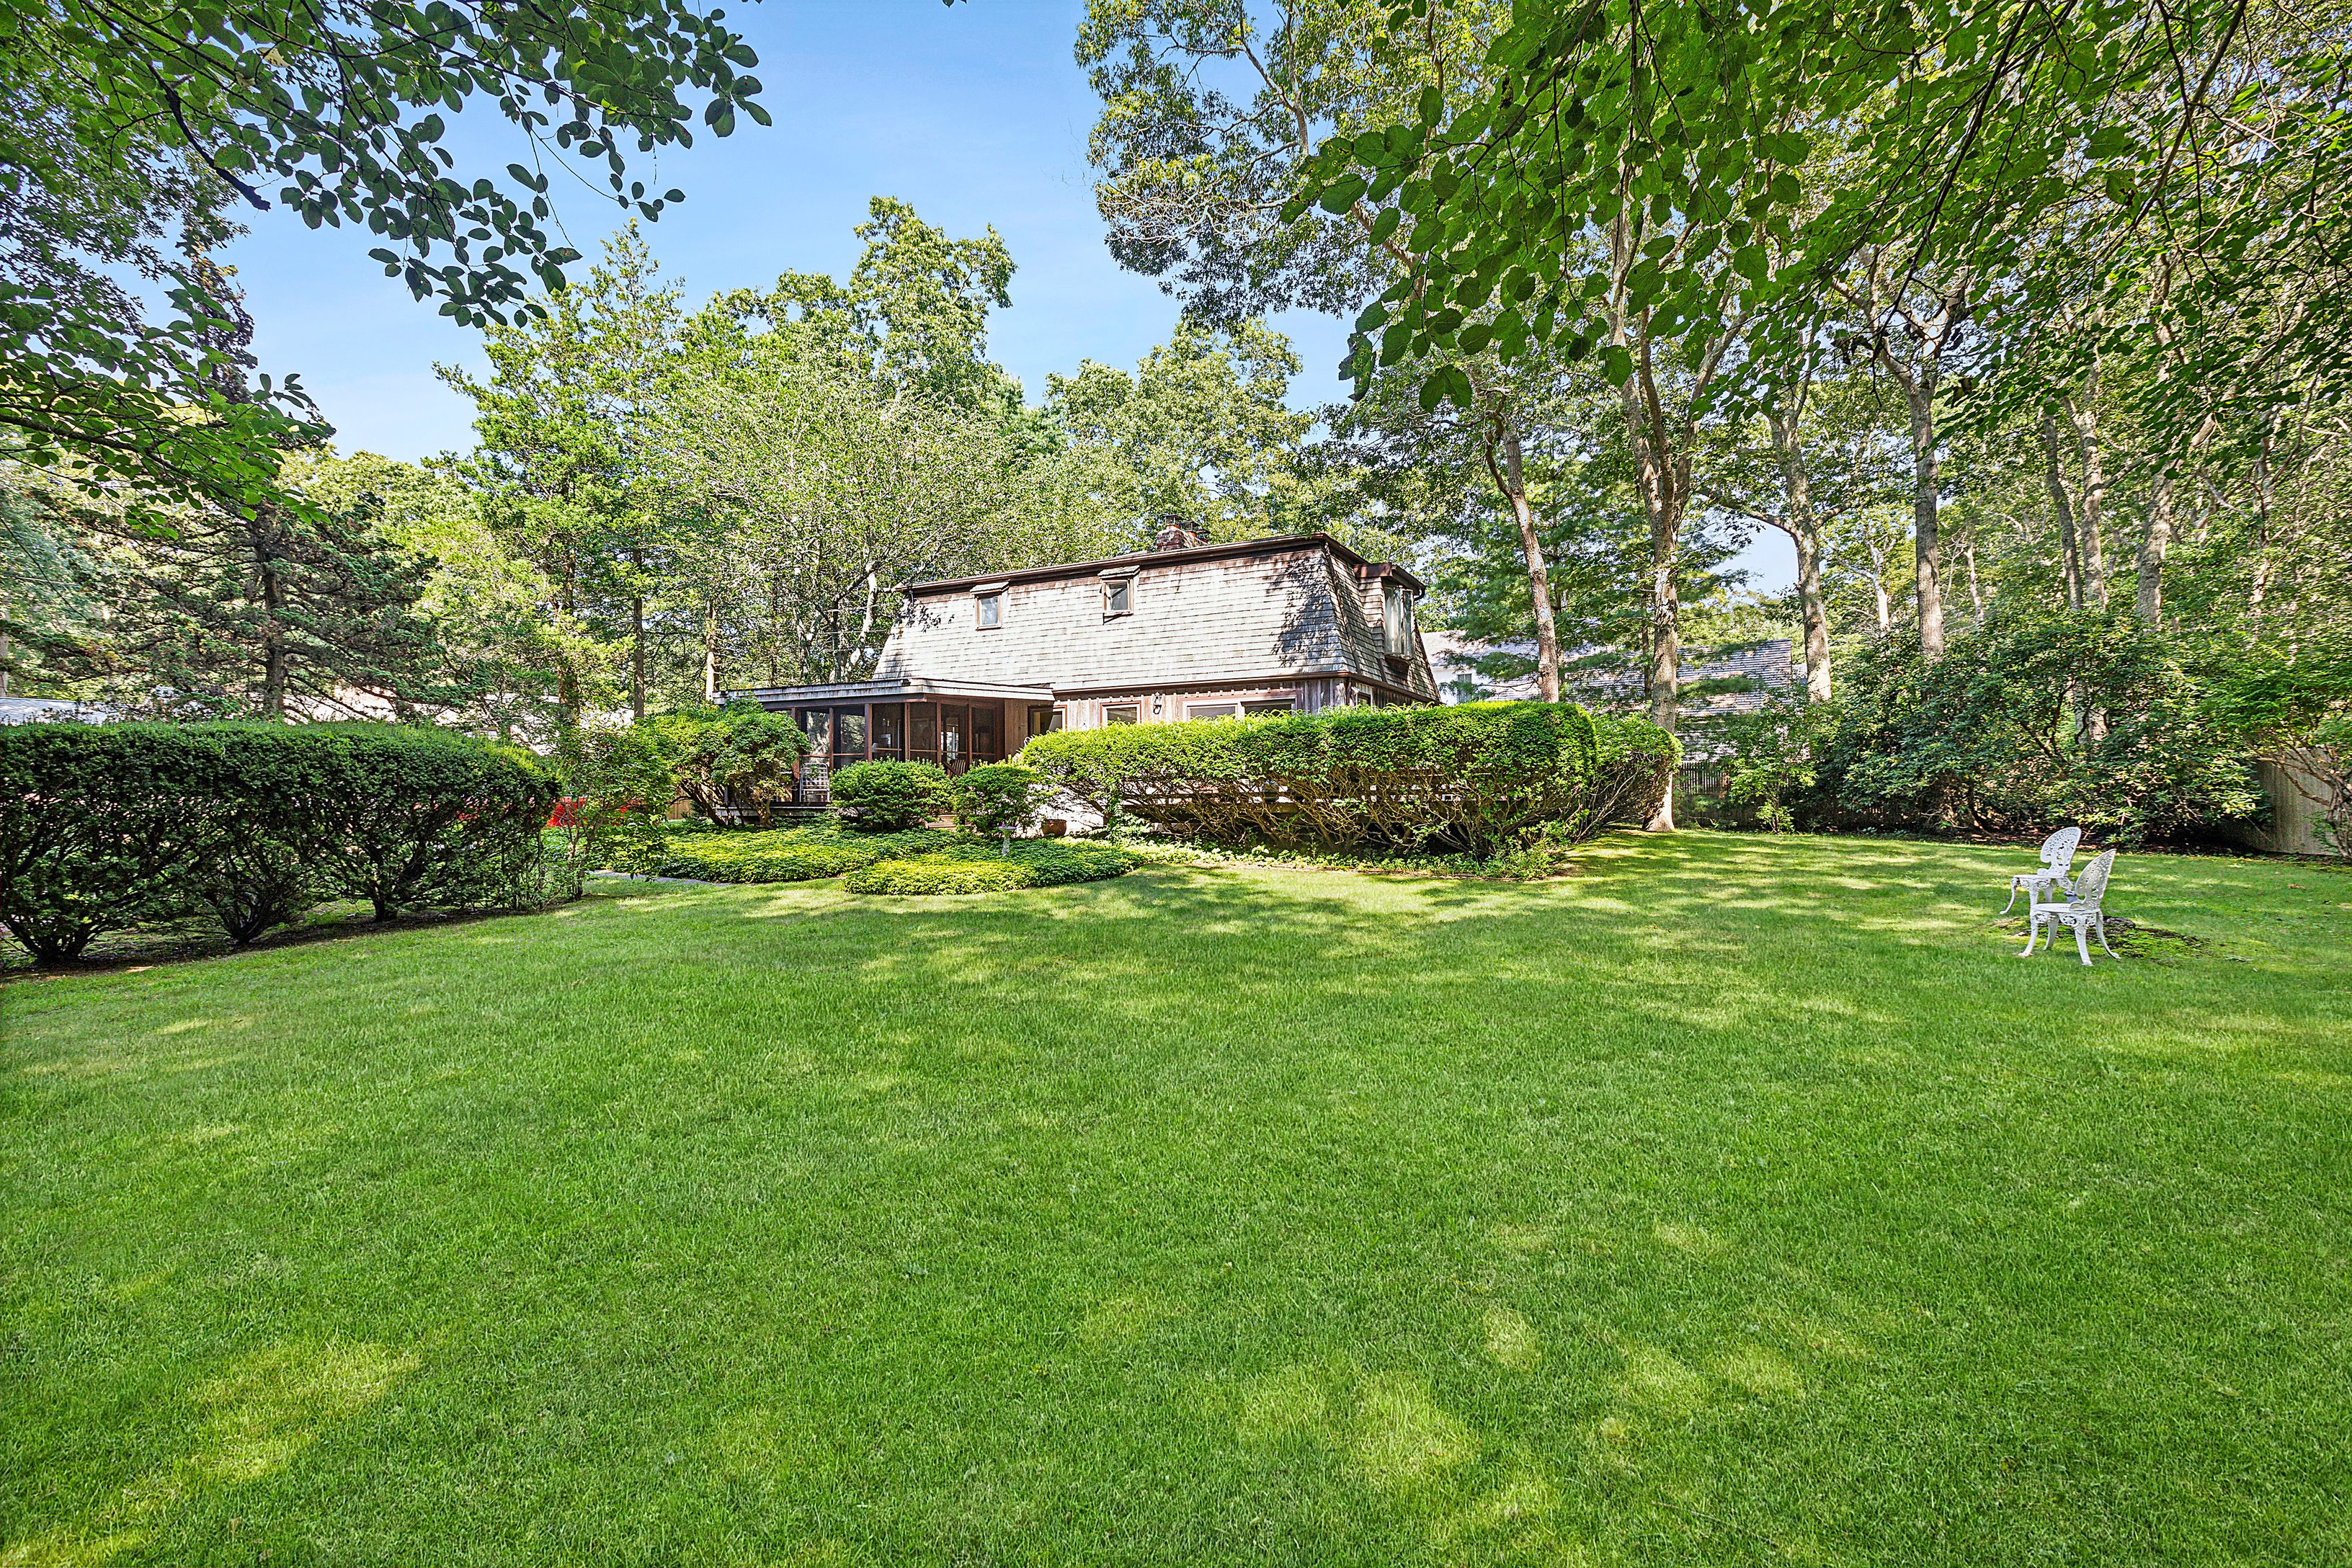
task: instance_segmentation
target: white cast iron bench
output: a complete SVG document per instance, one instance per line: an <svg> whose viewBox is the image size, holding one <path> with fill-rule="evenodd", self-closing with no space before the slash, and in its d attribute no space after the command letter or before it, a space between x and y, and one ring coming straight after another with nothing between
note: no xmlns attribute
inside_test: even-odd
<svg viewBox="0 0 2352 1568"><path fill-rule="evenodd" d="M2046 900L2053 889L2068 889L2073 886L2067 875L2083 833L2079 827L2065 827L2055 832L2044 840L2038 854L2042 864L2036 871L2014 875L2011 879L2011 900L2001 912L2005 916L2014 906L2021 892L2025 893L2029 906Z"/></svg>
<svg viewBox="0 0 2352 1568"><path fill-rule="evenodd" d="M2105 936L2102 900L2116 851L2109 848L2097 856L2073 886L2065 902L2034 900L2029 907L2029 944L2019 956L2031 956L2041 935L2048 931L2051 945L2054 945L2058 926L2073 930L2083 965L2090 966L2086 936L2095 931L2101 946L2112 957L2117 957Z"/></svg>

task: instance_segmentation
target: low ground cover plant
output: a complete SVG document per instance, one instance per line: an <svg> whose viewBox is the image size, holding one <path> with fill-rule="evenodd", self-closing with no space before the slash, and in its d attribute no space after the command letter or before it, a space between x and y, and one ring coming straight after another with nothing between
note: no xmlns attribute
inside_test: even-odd
<svg viewBox="0 0 2352 1568"><path fill-rule="evenodd" d="M896 833L858 833L836 824L823 823L782 829L716 832L699 826L667 825L654 834L616 846L605 860L606 868L636 874L735 883L790 882L837 877L894 856L919 855L957 841L957 835L942 830L916 829Z"/></svg>
<svg viewBox="0 0 2352 1568"><path fill-rule="evenodd" d="M100 932L207 911L240 947L329 898L363 899L381 920L414 910L525 905L539 897L542 827L558 795L555 773L530 752L435 727L376 723L17 725L0 731L0 923L42 963L70 962Z"/></svg>
<svg viewBox="0 0 2352 1568"><path fill-rule="evenodd" d="M1675 738L1642 719L1593 714L1571 703L1489 702L1446 707L1340 710L1324 713L1056 731L1032 739L1019 759L1103 814L1114 829L1126 813L1184 836L1221 843L1347 849L1373 845L1460 851L1483 858L1519 849L1538 829L1577 842L1612 822L1646 816L1653 810L1679 755Z"/></svg>
<svg viewBox="0 0 2352 1568"><path fill-rule="evenodd" d="M962 894L1072 884L1119 877L1145 862L1122 846L1098 842L1054 839L1016 840L1007 847L983 840L966 840L924 854L888 858L850 873L844 880L845 889L858 893L915 895Z"/></svg>
<svg viewBox="0 0 2352 1568"><path fill-rule="evenodd" d="M855 763L832 776L832 801L855 812L854 826L865 831L897 832L919 826L950 811L953 801L949 775L933 763L879 760Z"/></svg>
<svg viewBox="0 0 2352 1568"><path fill-rule="evenodd" d="M1049 839L1015 840L1007 850L997 842L941 829L914 829L894 833L866 833L828 823L767 831L717 831L685 824L669 824L650 837L616 847L607 868L636 874L735 883L783 883L849 876L852 890L884 892L950 892L1057 885L1121 875L1141 863L1141 858L1110 844Z"/></svg>

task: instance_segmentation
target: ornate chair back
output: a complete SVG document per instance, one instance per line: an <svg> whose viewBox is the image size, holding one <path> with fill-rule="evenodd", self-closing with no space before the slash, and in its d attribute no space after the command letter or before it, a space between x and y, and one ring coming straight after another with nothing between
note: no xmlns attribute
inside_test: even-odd
<svg viewBox="0 0 2352 1568"><path fill-rule="evenodd" d="M2116 852L2112 848L2101 852L2075 882L2070 903L2081 910L2100 910L2104 892Z"/></svg>
<svg viewBox="0 0 2352 1568"><path fill-rule="evenodd" d="M2082 831L2079 827L2072 826L2059 829L2046 838L2041 847L2040 858L2048 868L2063 876L2069 868L2081 840Z"/></svg>

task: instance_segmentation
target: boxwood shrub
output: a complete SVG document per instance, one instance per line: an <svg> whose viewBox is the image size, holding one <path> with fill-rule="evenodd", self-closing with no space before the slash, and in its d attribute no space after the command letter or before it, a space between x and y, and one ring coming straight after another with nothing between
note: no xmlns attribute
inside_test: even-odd
<svg viewBox="0 0 2352 1568"><path fill-rule="evenodd" d="M929 853L887 858L847 875L844 888L857 893L912 895L964 894L1068 884L1119 877L1142 863L1141 858L1114 845L1048 839L1016 840L1006 851L992 841L965 840Z"/></svg>
<svg viewBox="0 0 2352 1568"><path fill-rule="evenodd" d="M1225 843L1263 842L1337 849L1378 845L1461 850L1484 858L1516 847L1532 830L1548 825L1570 841L1653 811L1679 756L1675 738L1642 719L1591 714L1573 703L1491 702L1446 707L1345 710L1253 720L1181 722L1053 732L1032 739L1019 759L1115 821L1125 812L1188 837Z"/></svg>
<svg viewBox="0 0 2352 1568"><path fill-rule="evenodd" d="M836 805L853 809L859 828L878 831L899 831L916 827L947 812L952 804L950 776L935 763L878 760L854 763L831 777L831 797Z"/></svg>
<svg viewBox="0 0 2352 1568"><path fill-rule="evenodd" d="M196 910L209 910L240 946L326 897L365 898L382 918L409 908L525 902L542 853L540 832L558 792L551 771L526 752L434 727L358 723L301 725L125 723L10 726L0 731L0 921L44 963L74 959L100 931Z"/></svg>

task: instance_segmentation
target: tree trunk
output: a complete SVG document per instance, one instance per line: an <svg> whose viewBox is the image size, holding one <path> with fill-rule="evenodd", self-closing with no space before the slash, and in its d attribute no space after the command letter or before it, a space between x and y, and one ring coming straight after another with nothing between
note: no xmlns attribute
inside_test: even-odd
<svg viewBox="0 0 2352 1568"><path fill-rule="evenodd" d="M266 531L257 541L257 571L265 614L263 631L263 679L260 701L261 716L269 721L283 721L289 674L289 659L283 617L285 604L284 584L271 553ZM267 518L256 519L259 530L267 531Z"/></svg>
<svg viewBox="0 0 2352 1568"><path fill-rule="evenodd" d="M1560 657L1545 556L1525 487L1523 450L1514 422L1499 411L1491 418L1483 446L1489 471L1509 506L1518 531L1528 577L1536 637L1538 696L1549 703L1561 700Z"/></svg>
<svg viewBox="0 0 2352 1568"><path fill-rule="evenodd" d="M2173 506L2174 466L2168 458L2151 481L2147 522L2137 556L2135 603L2136 616L2142 625L2153 627L2161 620L2162 576L2174 530Z"/></svg>
<svg viewBox="0 0 2352 1568"><path fill-rule="evenodd" d="M642 721L646 716L646 658L644 599L640 596L633 598L631 607L632 642L631 658L631 702L633 720Z"/></svg>
<svg viewBox="0 0 2352 1568"><path fill-rule="evenodd" d="M1821 569L1822 542L1820 523L1810 503L1809 474L1798 439L1798 416L1775 411L1768 415L1768 425L1780 467L1787 521L1782 527L1795 547L1807 700L1828 701L1832 694L1832 669Z"/></svg>
<svg viewBox="0 0 2352 1568"><path fill-rule="evenodd" d="M718 692L718 620L715 595L706 595L703 622L703 695L706 705L716 706Z"/></svg>
<svg viewBox="0 0 2352 1568"><path fill-rule="evenodd" d="M1972 518L1962 545L1975 625L1980 629L1985 620L1985 603L1979 581L1975 546L1976 521Z"/></svg>
<svg viewBox="0 0 2352 1568"><path fill-rule="evenodd" d="M1941 657L1946 644L1940 579L1939 500L1933 402L1936 379L1933 370L1915 380L1906 390L1910 407L1915 482L1913 505L1918 624L1923 654L1930 659Z"/></svg>
<svg viewBox="0 0 2352 1568"><path fill-rule="evenodd" d="M2082 608L2084 600L2074 510L2065 481L2055 416L2045 413L2040 428L2045 460L2045 476L2060 541L2060 565L2064 607L2070 611Z"/></svg>
<svg viewBox="0 0 2352 1568"><path fill-rule="evenodd" d="M2083 595L2085 603L2103 610L2108 603L2107 577L2101 531L2105 494L2104 470L2095 405L2097 374L2094 368L2082 402L2067 398L2067 411L2075 437L2083 479L2078 536L2081 543Z"/></svg>

